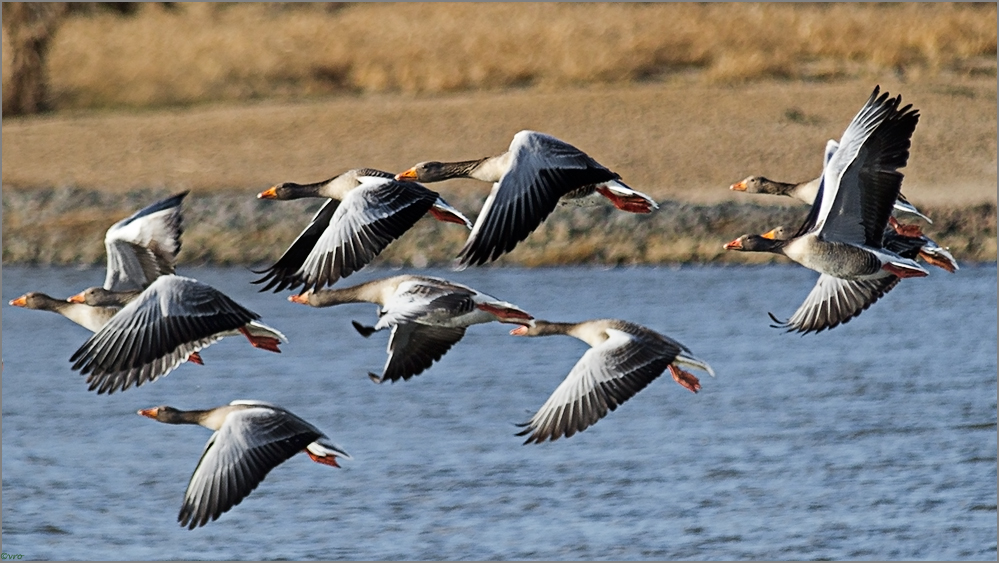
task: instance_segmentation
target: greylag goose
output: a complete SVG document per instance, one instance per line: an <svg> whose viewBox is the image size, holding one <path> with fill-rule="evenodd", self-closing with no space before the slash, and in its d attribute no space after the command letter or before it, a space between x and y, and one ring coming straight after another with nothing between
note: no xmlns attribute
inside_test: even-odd
<svg viewBox="0 0 999 563"><path fill-rule="evenodd" d="M534 317L515 306L466 286L438 278L412 275L402 275L372 281L346 288L312 291L288 297L290 301L315 307L325 307L348 303L366 302L380 305L379 320L373 328L353 322L355 329L365 337L389 327L391 331L387 349L388 357L381 376L369 373L374 382L407 380L427 369L464 336L467 327L492 321L520 324L526 323Z"/></svg>
<svg viewBox="0 0 999 563"><path fill-rule="evenodd" d="M37 310L44 310L57 313L93 332L99 331L112 318L117 314L121 307L117 305L90 305L78 300L59 300L40 292L31 292L8 302L10 305ZM191 353L186 360L203 366L203 361L198 352Z"/></svg>
<svg viewBox="0 0 999 563"><path fill-rule="evenodd" d="M892 216L883 234L883 248L904 258L916 259L920 258L932 265L953 273L959 270L959 265L948 249L941 247L934 241L925 235L918 226L900 223ZM790 238L791 230L781 226L771 230L769 236L775 239L784 240Z"/></svg>
<svg viewBox="0 0 999 563"><path fill-rule="evenodd" d="M104 289L108 291L141 291L160 275L173 273L177 254L180 250L182 229L181 203L188 192L184 192L152 204L113 225L106 231L105 240L107 267ZM58 313L93 332L98 330L120 309L121 305L94 306L55 299L43 293L31 292L9 302L9 304L30 309L45 310Z"/></svg>
<svg viewBox="0 0 999 563"><path fill-rule="evenodd" d="M150 205L111 226L106 233L105 242L107 257L107 272L103 288L115 291L143 290L159 276L174 273L177 255L181 249L182 222L181 205L188 192L186 191Z"/></svg>
<svg viewBox="0 0 999 563"><path fill-rule="evenodd" d="M282 183L258 194L257 198L284 200L312 197L329 198L298 237L273 266L259 272L266 275L252 283L267 283L260 291L293 289L304 285L304 290L330 285L362 268L369 263L394 240L402 235L427 213L440 221L458 223L471 229L471 222L457 210L449 205L436 193L416 183L395 181L390 173L372 169L364 168L350 170L331 179L311 184Z"/></svg>
<svg viewBox="0 0 999 563"><path fill-rule="evenodd" d="M197 424L214 431L190 479L178 517L180 525L193 529L213 521L239 503L254 490L271 470L303 450L315 462L338 468L337 457L352 459L345 451L329 442L325 434L311 424L282 407L261 401L237 400L227 405L207 410L182 411L167 405L140 410L138 414L167 424Z"/></svg>
<svg viewBox="0 0 999 563"><path fill-rule="evenodd" d="M497 156L462 162L423 162L397 175L395 179L412 181L433 182L454 178L470 178L495 183L458 258L459 266L480 265L493 260L510 251L530 234L555 208L561 198L587 196L595 191L607 198L618 208L633 213L648 213L659 207L653 199L622 184L618 174L609 170L575 147L551 136L533 131L521 131L514 136L507 152Z"/></svg>
<svg viewBox="0 0 999 563"><path fill-rule="evenodd" d="M278 331L257 321L259 315L248 310L214 288L196 280L171 274L159 277L142 292L110 292L101 288L90 288L70 299L93 305L121 305L122 309L77 350L70 359L73 369L88 377L89 390L110 393L155 380L169 373L191 355L227 336L244 335L254 347L280 353L279 344L288 340Z"/></svg>
<svg viewBox="0 0 999 563"><path fill-rule="evenodd" d="M818 332L844 324L871 306L899 282L900 278L892 274L881 278L865 280L843 280L822 274L802 305L787 321L781 321L769 312L770 317L774 322L773 327L804 332ZM904 258L914 259L918 256L943 269L954 273L959 266L949 252L921 234L917 234L908 226L891 221L889 226L884 232L883 245L885 249ZM760 243L762 237L750 236L736 240L725 247L734 250L750 250ZM788 231L782 227L778 227L763 235L778 240L786 240Z"/></svg>
<svg viewBox="0 0 999 563"><path fill-rule="evenodd" d="M702 387L697 377L679 367L683 365L702 370L714 377L714 371L707 363L691 355L689 349L675 340L643 326L622 320L603 319L574 323L557 323L538 320L512 330L511 335L530 336L567 335L583 341L591 347L581 358L536 414L525 424L526 428L518 436L530 434L525 443L536 443L570 436L591 426L643 389L668 369L675 381L685 388L695 393Z"/></svg>
<svg viewBox="0 0 999 563"><path fill-rule="evenodd" d="M868 101L849 125L837 147L827 149L822 183L808 218L792 237L783 240L775 230L762 235L744 235L724 246L727 250L758 251L781 254L821 274L818 282L796 314L784 324L788 329L806 333L834 327L864 310L896 284L897 278L922 277L929 273L912 259L903 257L884 248L884 234L904 176L897 170L907 163L911 137L920 116L910 105L899 109L901 97L890 98L888 93L879 96L880 89L876 87ZM830 302L842 304L829 310Z"/></svg>
<svg viewBox="0 0 999 563"><path fill-rule="evenodd" d="M57 313L93 332L98 331L119 311L120 307L114 306L93 306L78 302L71 302L67 300L57 299L40 292L30 292L8 302L10 305L35 310L43 310Z"/></svg>
<svg viewBox="0 0 999 563"><path fill-rule="evenodd" d="M756 194L765 194L791 197L810 205L814 202L823 176L812 180L795 184L774 181L762 176L751 176L730 186L730 190ZM900 193L893 206L895 211L913 214L931 223L933 222L923 214Z"/></svg>

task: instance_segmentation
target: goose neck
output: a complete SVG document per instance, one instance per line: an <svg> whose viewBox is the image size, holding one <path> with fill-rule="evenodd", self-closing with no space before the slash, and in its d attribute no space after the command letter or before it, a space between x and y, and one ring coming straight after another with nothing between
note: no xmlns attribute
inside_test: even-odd
<svg viewBox="0 0 999 563"><path fill-rule="evenodd" d="M502 174L494 171L490 165L490 158L486 158L473 160L443 163L442 170L443 175L447 178L459 178L463 177L492 182L498 181Z"/></svg>
<svg viewBox="0 0 999 563"><path fill-rule="evenodd" d="M763 193L773 195L792 195L795 189L806 184L795 184L775 181L767 179L764 179L761 184L760 192Z"/></svg>
<svg viewBox="0 0 999 563"><path fill-rule="evenodd" d="M336 179L331 179L320 182L307 184L299 184L291 182L287 182L279 185L273 188L276 199L285 200L291 200L305 198L327 197L324 192L329 191L327 187Z"/></svg>
<svg viewBox="0 0 999 563"><path fill-rule="evenodd" d="M574 323L550 322L546 321L535 321L533 326L529 329L527 335L532 336L569 335L577 325Z"/></svg>
<svg viewBox="0 0 999 563"><path fill-rule="evenodd" d="M205 422L212 417L213 413L219 409L201 410L182 410L167 406L160 406L148 409L140 410L139 414L167 424L190 424L206 426Z"/></svg>
<svg viewBox="0 0 999 563"><path fill-rule="evenodd" d="M383 302L383 284L377 281L345 288L333 289L326 289L313 292L309 297L309 304L314 307L328 307L342 304L366 302L379 304Z"/></svg>

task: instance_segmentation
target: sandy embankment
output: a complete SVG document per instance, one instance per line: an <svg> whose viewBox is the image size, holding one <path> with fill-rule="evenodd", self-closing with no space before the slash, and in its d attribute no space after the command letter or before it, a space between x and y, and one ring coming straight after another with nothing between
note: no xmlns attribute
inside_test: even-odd
<svg viewBox="0 0 999 563"><path fill-rule="evenodd" d="M874 86L864 81L813 83L768 81L744 86L654 85L591 88L557 92L518 91L425 97L381 95L292 104L219 105L177 110L72 114L3 120L3 262L99 262L103 259L102 232L114 221L159 195L190 188L183 258L186 262L258 263L276 258L304 225L313 204L258 202L253 194L277 181L315 181L359 165L398 170L425 159L466 159L502 152L515 132L527 128L548 132L575 144L624 177L627 183L667 203L652 217L634 217L602 209L561 210L506 259L507 263L595 262L613 263L754 260L721 252L721 244L742 233L797 220L802 211L772 198L731 193L727 185L752 173L784 180L804 180L819 173L825 139L837 138ZM996 82L992 79L881 84L921 110L903 190L910 200L938 220L924 229L964 261L996 260ZM453 256L465 236L459 231L426 221L383 256L388 263L440 263ZM474 216L489 187L472 181L453 181L433 186L453 203ZM420 234L438 243L439 252L416 240Z"/></svg>

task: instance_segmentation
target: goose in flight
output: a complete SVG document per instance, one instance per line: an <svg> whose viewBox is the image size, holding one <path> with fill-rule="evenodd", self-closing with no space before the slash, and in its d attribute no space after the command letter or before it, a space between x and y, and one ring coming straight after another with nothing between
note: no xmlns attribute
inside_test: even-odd
<svg viewBox="0 0 999 563"><path fill-rule="evenodd" d="M57 313L61 315L92 332L98 332L121 308L114 306L93 306L78 302L54 298L42 292L31 292L9 301L9 305L35 310L43 310Z"/></svg>
<svg viewBox="0 0 999 563"><path fill-rule="evenodd" d="M899 279L924 276L929 273L913 259L904 257L884 247L885 231L904 176L898 170L906 165L909 154L910 140L920 115L910 105L900 108L901 96L891 97L876 87L868 101L847 128L838 144L832 141L827 149L822 181L808 217L794 235L783 239L776 229L762 235L744 235L724 246L729 250L768 252L781 254L821 274L816 286L793 317L783 324L787 329L806 333L834 327L864 310L895 285ZM836 303L840 303L832 311L825 309Z"/></svg>
<svg viewBox="0 0 999 563"><path fill-rule="evenodd" d="M93 306L79 300L60 300L41 292L30 292L8 302L10 305L35 310L44 310L57 313L93 332L97 332L118 313L121 307L117 306ZM201 357L197 352L192 352L186 360L200 365L204 363Z"/></svg>
<svg viewBox="0 0 999 563"><path fill-rule="evenodd" d="M12 305L31 309L55 312L95 333L105 326L124 306L126 297L136 295L161 276L174 273L177 256L181 247L181 236L183 232L181 206L189 192L185 191L154 203L115 223L106 231L105 241L107 268L103 287L92 289L91 293L98 291L109 296L100 303L87 303L79 295L63 301L39 292L30 292L8 303ZM203 361L197 352L192 352L187 360L200 365Z"/></svg>
<svg viewBox="0 0 999 563"><path fill-rule="evenodd" d="M773 327L804 332L820 332L847 322L868 308L895 286L900 280L899 276L891 275L872 280L843 280L823 274L798 310L787 321L781 321L770 313L770 317L774 322ZM883 246L887 251L895 253L904 258L914 259L918 256L931 264L953 273L960 267L949 252L908 225L900 225L891 220L889 227L884 231ZM750 250L760 239L753 236L733 242L732 250ZM770 235L776 240L785 240L789 231L783 227L778 227L770 231ZM745 248L738 246L745 243Z"/></svg>
<svg viewBox="0 0 999 563"><path fill-rule="evenodd" d="M304 290L331 285L359 270L369 263L393 241L403 235L422 217L428 213L439 221L457 223L471 228L471 222L436 193L415 182L397 181L388 172L363 168L350 170L333 178L312 184L281 183L257 195L261 199L288 200L309 197L328 198L307 226L274 265L259 272L266 275L252 283L265 285L260 291L292 289L304 286Z"/></svg>
<svg viewBox="0 0 999 563"><path fill-rule="evenodd" d="M407 380L421 373L442 357L452 346L462 339L468 326L495 321L505 323L524 324L533 318L530 314L510 304L466 286L438 278L413 275L402 275L376 280L343 289L315 290L289 297L290 301L315 307L327 307L347 303L367 302L379 305L379 321L372 327L353 322L355 329L365 337L384 329L392 329L387 349L388 358L381 375L369 374L374 382Z"/></svg>
<svg viewBox="0 0 999 563"><path fill-rule="evenodd" d="M422 162L395 176L399 180L433 182L456 178L471 178L493 183L493 187L458 258L460 267L485 264L510 251L540 225L562 199L584 197L596 192L610 200L618 209L634 213L649 213L659 206L650 197L632 189L620 181L620 175L609 170L575 147L554 137L538 132L525 130L516 133L506 153L476 160L456 162Z"/></svg>
<svg viewBox="0 0 999 563"><path fill-rule="evenodd" d="M181 248L182 223L181 204L189 192L185 191L153 204L114 224L106 231L105 244L107 256L107 271L103 288L113 291L131 291L144 289L160 276L174 273L177 256Z"/></svg>
<svg viewBox="0 0 999 563"><path fill-rule="evenodd" d="M752 194L765 194L791 197L809 205L813 204L822 180L822 176L809 181L796 184L774 181L762 176L749 176L743 180L730 186L731 190L744 192ZM900 193L893 206L895 211L915 215L931 223L933 222L923 214ZM837 146L836 141L829 141Z"/></svg>
<svg viewBox="0 0 999 563"><path fill-rule="evenodd" d="M602 319L575 323L560 323L537 320L512 330L510 334L520 336L568 335L581 340L590 346L562 382L534 416L522 426L526 427L518 436L529 435L525 443L539 443L573 435L588 428L636 394L667 370L678 384L695 393L702 388L698 378L679 366L687 366L702 370L714 377L714 371L707 363L693 356L688 348L671 338L638 324L614 319Z"/></svg>
<svg viewBox="0 0 999 563"><path fill-rule="evenodd" d="M193 529L213 521L239 503L255 489L271 470L303 450L315 462L338 468L337 458L352 459L344 450L330 443L326 435L311 424L282 407L261 401L237 400L229 404L211 409L186 411L167 406L162 406L139 410L138 414L167 424L197 424L214 431L208 442L190 479L178 517L180 525Z"/></svg>
<svg viewBox="0 0 999 563"><path fill-rule="evenodd" d="M120 310L70 357L73 369L88 377L89 390L110 393L155 380L169 373L191 355L227 336L244 335L254 347L280 353L279 344L288 340L280 332L258 321L259 316L212 287L193 279L172 274L161 276L142 292L111 292L99 287L91 288L71 298L75 302L81 302L94 306L121 306Z"/></svg>
<svg viewBox="0 0 999 563"><path fill-rule="evenodd" d="M105 239L107 266L103 289L109 292L134 292L141 291L161 275L174 273L176 258L181 246L182 224L181 204L188 192L185 191L150 205L112 225L106 232ZM10 305L31 309L55 312L93 332L98 331L120 309L120 305L93 306L54 298L41 292L30 292L9 302Z"/></svg>

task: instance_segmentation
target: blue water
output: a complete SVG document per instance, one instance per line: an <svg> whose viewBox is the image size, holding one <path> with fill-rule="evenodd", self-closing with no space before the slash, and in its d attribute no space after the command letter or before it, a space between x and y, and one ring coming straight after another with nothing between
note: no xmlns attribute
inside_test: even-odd
<svg viewBox="0 0 999 563"><path fill-rule="evenodd" d="M376 386L365 375L383 366L387 333L364 339L349 326L351 318L372 324L376 307L365 303L318 310L288 303L283 295L256 293L248 270L195 268L182 272L223 290L290 337L282 355L251 348L244 339L229 338L202 351L206 366L184 365L158 381L107 397L89 392L67 360L89 333L55 314L8 307L6 301L32 289L63 297L104 280L102 270L3 268L2 490L3 551L41 559L997 559L996 266L991 264L904 282L858 318L829 332L802 337L769 328L768 310L785 319L800 305L817 275L797 266L425 271L471 285L552 321L612 317L639 322L678 339L717 370L696 396L664 376L596 425L566 440L525 447L515 433L567 374L587 345L568 337L526 339L507 336L509 325L478 325L432 369L408 382ZM184 490L210 432L200 427L164 425L136 415L136 409L165 404L188 409L214 407L241 397L277 402L318 426L354 457L335 470L298 455L274 470L246 500L208 526L190 532L175 522ZM400 272L368 269L344 281L345 285Z"/></svg>

